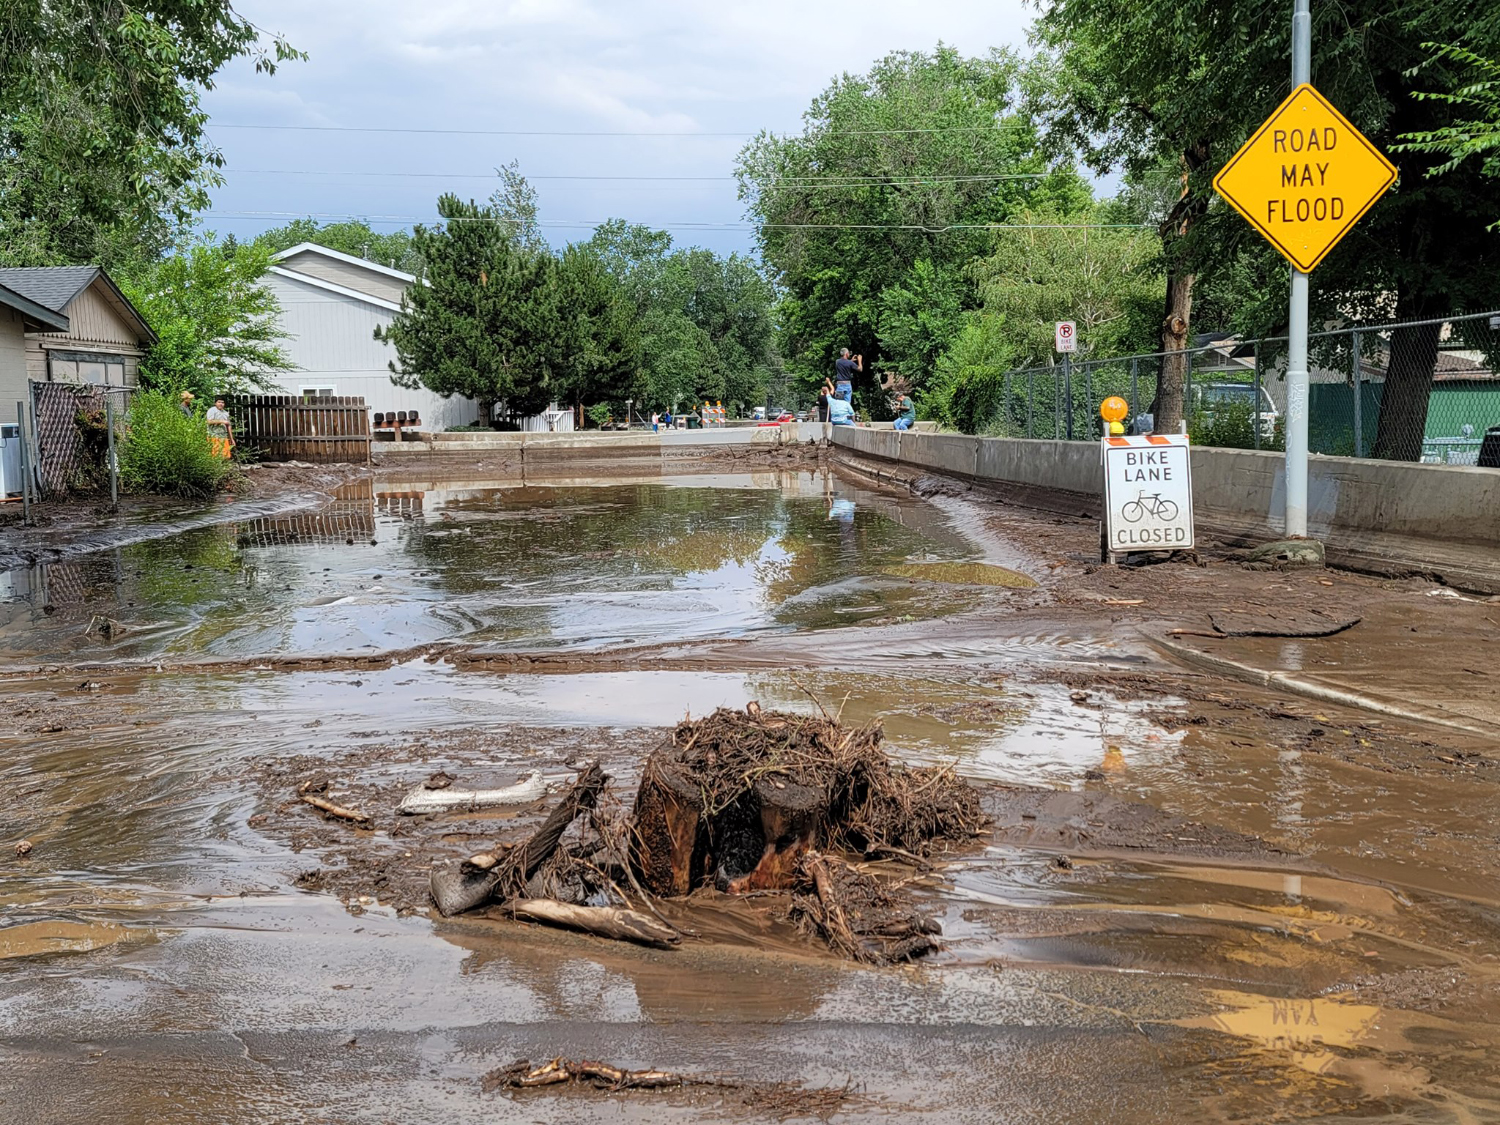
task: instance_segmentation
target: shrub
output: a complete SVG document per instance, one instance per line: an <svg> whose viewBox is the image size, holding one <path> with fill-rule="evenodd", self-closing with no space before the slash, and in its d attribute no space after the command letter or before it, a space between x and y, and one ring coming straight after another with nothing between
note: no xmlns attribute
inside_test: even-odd
<svg viewBox="0 0 1500 1125"><path fill-rule="evenodd" d="M1189 418L1189 434L1194 445L1249 449L1256 447L1255 427L1258 423L1257 415L1250 404L1240 402L1214 403L1211 411L1200 408ZM1282 421L1278 416L1275 436L1262 433L1259 448L1266 450L1281 450L1284 444Z"/></svg>
<svg viewBox="0 0 1500 1125"><path fill-rule="evenodd" d="M200 498L210 496L224 486L231 471L229 464L212 453L202 410L186 416L171 396L157 391L141 391L136 395L129 412L125 438L120 453L122 479L128 488L155 493Z"/></svg>

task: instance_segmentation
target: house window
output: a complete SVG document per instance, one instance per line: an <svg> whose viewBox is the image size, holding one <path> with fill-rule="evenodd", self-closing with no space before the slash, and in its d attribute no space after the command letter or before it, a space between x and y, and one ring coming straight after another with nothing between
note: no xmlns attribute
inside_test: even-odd
<svg viewBox="0 0 1500 1125"><path fill-rule="evenodd" d="M53 351L48 350L48 369L49 381L110 386L125 386L125 369L123 357L109 355Z"/></svg>
<svg viewBox="0 0 1500 1125"><path fill-rule="evenodd" d="M336 388L332 386L324 386L304 385L300 387L300 394L304 401L317 397L333 397L336 393Z"/></svg>

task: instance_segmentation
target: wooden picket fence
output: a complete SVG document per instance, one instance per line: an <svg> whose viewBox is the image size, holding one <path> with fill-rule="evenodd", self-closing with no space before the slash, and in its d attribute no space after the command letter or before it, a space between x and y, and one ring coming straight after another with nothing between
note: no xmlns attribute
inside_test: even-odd
<svg viewBox="0 0 1500 1125"><path fill-rule="evenodd" d="M227 404L232 418L237 442L255 448L263 461L303 461L317 463L369 463L371 435L369 411L362 397L347 396L303 397L287 395L238 396Z"/></svg>

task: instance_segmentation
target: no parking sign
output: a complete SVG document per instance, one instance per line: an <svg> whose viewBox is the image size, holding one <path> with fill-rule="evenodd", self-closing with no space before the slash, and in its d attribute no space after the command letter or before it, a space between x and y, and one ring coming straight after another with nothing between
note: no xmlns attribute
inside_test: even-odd
<svg viewBox="0 0 1500 1125"><path fill-rule="evenodd" d="M1077 341L1076 322L1066 321L1057 323L1055 329L1055 350L1059 353L1071 353L1077 351Z"/></svg>

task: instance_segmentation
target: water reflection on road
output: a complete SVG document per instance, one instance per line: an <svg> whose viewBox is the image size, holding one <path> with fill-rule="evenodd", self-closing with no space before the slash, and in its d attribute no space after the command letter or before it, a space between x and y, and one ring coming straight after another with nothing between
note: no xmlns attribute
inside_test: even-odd
<svg viewBox="0 0 1500 1125"><path fill-rule="evenodd" d="M941 616L975 604L976 591L882 572L917 562L973 560L976 550L940 513L917 502L875 493L823 472L677 478L605 484L354 485L326 512L200 529L0 577L0 644L13 655L137 658L164 654L230 656L387 649L447 639L514 647L572 646L738 636L755 632ZM95 616L119 621L125 632L114 640L85 632Z"/></svg>

